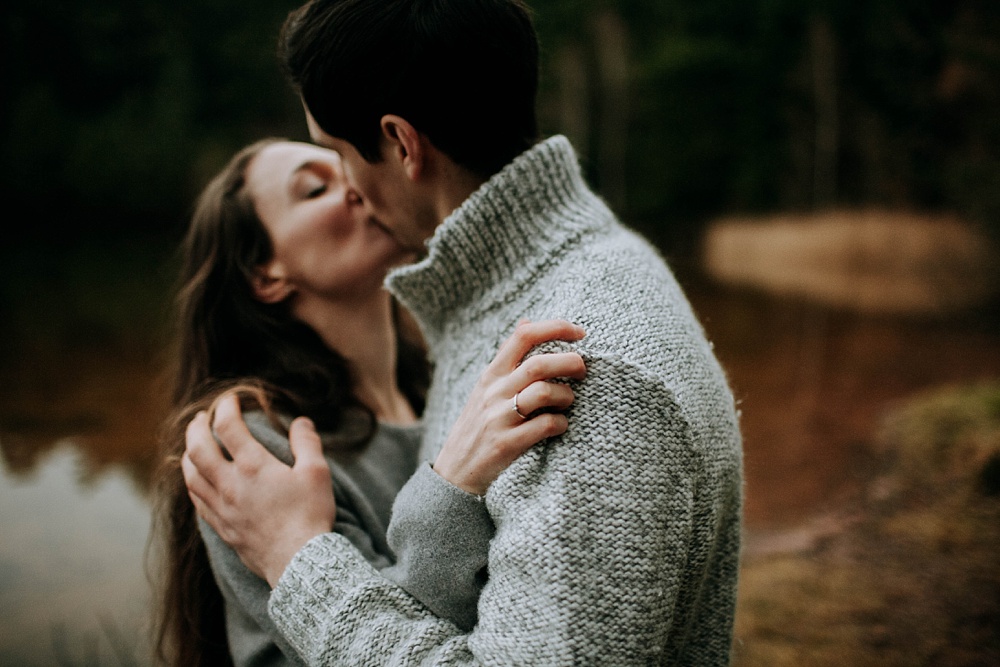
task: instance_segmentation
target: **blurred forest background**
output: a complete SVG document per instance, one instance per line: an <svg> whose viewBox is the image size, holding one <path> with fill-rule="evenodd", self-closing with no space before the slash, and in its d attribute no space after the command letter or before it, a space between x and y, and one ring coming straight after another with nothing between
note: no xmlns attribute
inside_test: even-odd
<svg viewBox="0 0 1000 667"><path fill-rule="evenodd" d="M1000 3L995 0L531 0L542 45L540 109L544 134L566 133L579 150L588 178L624 219L658 244L678 273L730 377L744 413L747 538L737 631L738 665L971 665L1000 664L1000 302L997 297L1000 257L988 239L1000 240ZM0 617L0 664L53 664L37 645L53 650L59 664L103 664L103 656L139 654L128 638L133 621L110 602L97 630L67 624L50 638L55 609L90 620L91 606L65 606L65 589L90 605L109 600L123 555L93 559L70 584L54 577L71 571L75 549L44 535L47 552L35 547L41 525L64 516L113 470L124 471L139 497L148 498L157 427L164 418L169 310L176 248L196 193L239 147L268 134L308 140L300 105L281 75L274 53L278 28L298 0L38 0L3 3L0 67L0 193L6 208L0 245L0 369L0 493L16 494L66 442L77 452L73 499L0 529ZM812 282L815 294L844 278L837 304L722 286L702 274L713 260L717 277L748 261L774 285ZM721 220L796 221L796 226L731 227L707 261L701 253ZM936 288L935 309L893 309L914 276L915 304ZM75 528L105 541L117 528L95 528L80 514ZM900 288L868 309L857 307L887 283ZM11 556L15 543L29 556Z"/></svg>
<svg viewBox="0 0 1000 667"><path fill-rule="evenodd" d="M692 239L705 220L728 212L803 210L839 205L881 204L896 207L951 210L997 231L1000 219L1000 7L991 0L849 0L840 2L644 0L536 0L533 5L544 50L541 107L546 132L565 131L588 159L593 180L627 220L676 243ZM38 0L4 3L0 183L9 210L28 210L29 220L7 222L7 240L35 236L73 238L112 233L174 229L204 181L238 146L266 134L303 136L298 104L281 77L273 54L277 28L294 1Z"/></svg>
<svg viewBox="0 0 1000 667"><path fill-rule="evenodd" d="M642 230L679 262L694 255L706 223L719 216L797 212L866 206L955 214L995 237L1000 233L1000 5L992 0L851 0L838 2L646 0L538 0L533 3L543 49L540 107L544 133L565 132L579 149L592 182L626 221ZM87 273L88 259L75 252L57 256L54 250L104 245L132 282L107 277L132 302L151 303L143 289L160 289L142 251L161 252L179 237L196 192L238 147L266 134L307 139L298 102L284 81L274 55L277 30L295 1L38 0L3 3L0 75L5 97L0 112L0 195L7 206L2 261L17 281L0 288L0 306L9 314L0 331L23 339L58 338L60 330L104 336L128 314L110 305L95 309L88 294L72 294L61 303L65 324L48 320L43 326L17 305L72 271ZM150 323L145 312L128 324Z"/></svg>

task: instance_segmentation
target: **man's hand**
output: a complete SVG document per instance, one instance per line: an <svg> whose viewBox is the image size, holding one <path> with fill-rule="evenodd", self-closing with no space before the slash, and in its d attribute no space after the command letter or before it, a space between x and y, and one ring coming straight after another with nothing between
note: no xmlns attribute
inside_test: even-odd
<svg viewBox="0 0 1000 667"><path fill-rule="evenodd" d="M233 548L249 569L268 581L273 588L296 552L312 538L331 530L336 512L329 467L323 456L320 440L311 421L298 417L290 426L289 439L295 462L291 468L276 458L254 439L244 423L237 398L231 394L219 400L215 409L214 430L232 458L228 460L213 436L208 413L199 413L187 427L186 450L181 463L189 494L199 515Z"/></svg>

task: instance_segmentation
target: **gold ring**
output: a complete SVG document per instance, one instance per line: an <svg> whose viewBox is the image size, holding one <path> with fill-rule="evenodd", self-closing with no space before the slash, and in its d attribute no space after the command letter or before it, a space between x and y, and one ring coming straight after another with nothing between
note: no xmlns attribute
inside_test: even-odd
<svg viewBox="0 0 1000 667"><path fill-rule="evenodd" d="M513 398L513 402L512 409L515 414L523 420L525 421L529 418L525 415L519 410L518 402L518 398L519 392L516 392Z"/></svg>

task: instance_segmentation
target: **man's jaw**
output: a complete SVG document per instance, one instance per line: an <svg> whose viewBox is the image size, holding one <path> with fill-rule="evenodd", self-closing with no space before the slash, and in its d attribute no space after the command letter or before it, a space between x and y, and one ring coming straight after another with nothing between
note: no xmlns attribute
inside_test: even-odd
<svg viewBox="0 0 1000 667"><path fill-rule="evenodd" d="M423 242L418 243L408 242L397 235L395 231L374 217L369 217L368 222L394 241L400 248L400 249L417 257L422 257L426 252L426 244Z"/></svg>

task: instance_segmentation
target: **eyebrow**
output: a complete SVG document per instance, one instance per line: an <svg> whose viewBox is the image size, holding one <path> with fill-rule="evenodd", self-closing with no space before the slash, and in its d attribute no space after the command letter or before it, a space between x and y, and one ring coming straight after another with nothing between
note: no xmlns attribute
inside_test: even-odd
<svg viewBox="0 0 1000 667"><path fill-rule="evenodd" d="M323 166L322 162L318 160L307 160L294 169L290 176L289 180L298 174L303 171L318 170Z"/></svg>
<svg viewBox="0 0 1000 667"><path fill-rule="evenodd" d="M286 187L290 193L294 189L296 176L305 171L318 171L323 167L323 163L318 160L306 160L293 170L287 180Z"/></svg>

